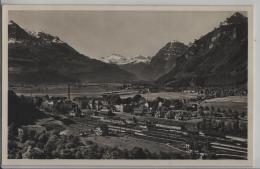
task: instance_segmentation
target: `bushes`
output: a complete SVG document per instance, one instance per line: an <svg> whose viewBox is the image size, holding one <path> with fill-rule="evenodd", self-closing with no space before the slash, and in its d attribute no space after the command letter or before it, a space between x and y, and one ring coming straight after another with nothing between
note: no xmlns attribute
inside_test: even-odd
<svg viewBox="0 0 260 169"><path fill-rule="evenodd" d="M26 135L26 139L25 139L23 144L19 143L20 147L17 146L17 140L9 138L8 144L9 142L8 151L9 149L8 156L9 158L13 159L17 158L42 159L52 159L56 158L61 159L71 159L84 158L83 154L81 153L81 149L83 145L80 141L79 138L71 135L67 136L62 135L62 136L59 135L59 131L57 130L52 130L47 132L37 133L25 131ZM92 147L91 151L87 151L90 156L87 157L92 158L90 152L95 152L95 146L97 145L92 145Z"/></svg>
<svg viewBox="0 0 260 169"><path fill-rule="evenodd" d="M106 147L100 146L90 141L85 142L85 144L82 143L79 138L72 135L59 135L59 130L52 130L38 133L30 132L25 131L26 135L26 139L23 143L13 138L8 140L8 158L13 159L21 158L32 159L169 159L182 158L178 154L170 153L164 153L162 152L158 154L152 153L145 149L139 147L135 147L130 150L122 150L116 147Z"/></svg>
<svg viewBox="0 0 260 169"><path fill-rule="evenodd" d="M121 159L125 158L123 153L121 152L123 151L117 148L111 148L113 149L109 148L106 148L108 149L104 150L104 152L102 156L102 159Z"/></svg>
<svg viewBox="0 0 260 169"><path fill-rule="evenodd" d="M41 159L45 157L45 155L44 151L39 148L35 147L34 148L31 146L29 146L26 152L22 154L22 158L35 159Z"/></svg>
<svg viewBox="0 0 260 169"><path fill-rule="evenodd" d="M158 154L152 153L145 149L139 147L135 147L130 150L122 150L116 147L106 147L98 146L97 144L90 141L82 144L79 138L71 135L70 136L58 135L56 131L49 131L49 132L33 135L29 135L26 141L19 147L16 141L12 140L9 140L8 155L10 159L24 158L29 159L173 159L182 157L177 154L171 153L164 153L162 152Z"/></svg>
<svg viewBox="0 0 260 169"><path fill-rule="evenodd" d="M132 150L132 151L129 152L129 157L132 159L146 159L147 157L142 148L136 147L135 146Z"/></svg>

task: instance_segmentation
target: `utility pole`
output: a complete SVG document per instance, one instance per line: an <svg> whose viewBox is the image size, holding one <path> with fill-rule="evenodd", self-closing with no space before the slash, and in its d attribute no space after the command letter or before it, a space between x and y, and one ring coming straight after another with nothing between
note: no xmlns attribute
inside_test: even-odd
<svg viewBox="0 0 260 169"><path fill-rule="evenodd" d="M68 100L70 100L70 84L68 84Z"/></svg>

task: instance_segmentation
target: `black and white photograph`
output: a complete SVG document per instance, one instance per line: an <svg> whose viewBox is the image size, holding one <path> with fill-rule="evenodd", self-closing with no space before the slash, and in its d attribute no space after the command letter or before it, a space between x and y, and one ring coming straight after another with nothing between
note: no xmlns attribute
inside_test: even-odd
<svg viewBox="0 0 260 169"><path fill-rule="evenodd" d="M6 145L7 160L25 159L36 160L66 159L71 160L154 160L195 160L206 161L219 160L246 161L251 160L251 136L252 110L249 96L250 86L250 60L254 57L249 55L252 46L249 40L250 30L250 8L231 10L211 10L207 7L202 10L174 10L155 8L146 8L137 10L117 7L103 9L79 10L44 9L39 10L19 9L7 10L6 25L7 36L6 47L6 76L6 107Z"/></svg>

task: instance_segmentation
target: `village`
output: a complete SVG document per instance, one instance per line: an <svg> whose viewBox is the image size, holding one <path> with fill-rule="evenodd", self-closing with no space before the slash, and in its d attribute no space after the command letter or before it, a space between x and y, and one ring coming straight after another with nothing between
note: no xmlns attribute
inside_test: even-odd
<svg viewBox="0 0 260 169"><path fill-rule="evenodd" d="M109 93L94 97L88 97L84 96L71 98L70 86L68 86L67 97L49 96L38 96L28 97L39 110L58 119L63 119L63 122L68 121L66 129L60 131L60 135L72 135L88 140L94 135L101 137L109 140L108 136L112 136L116 135L120 137L130 136L142 140L147 140L165 144L170 147L180 150L181 153L188 154L194 158L206 159L207 158L221 158L226 157L238 159L245 159L247 154L247 113L240 111L229 109L221 109L220 107L208 106L202 105L204 99L219 97L217 89L196 90L188 90L182 91L188 93L200 93L197 98L183 99L184 98L174 99L167 99L158 97L152 100L144 97L142 94L149 94L149 89L143 89L137 94L132 97L122 97L118 94ZM228 89L225 95L236 94L240 96L246 93L246 91L239 89L234 90ZM31 125L30 130L34 129Z"/></svg>

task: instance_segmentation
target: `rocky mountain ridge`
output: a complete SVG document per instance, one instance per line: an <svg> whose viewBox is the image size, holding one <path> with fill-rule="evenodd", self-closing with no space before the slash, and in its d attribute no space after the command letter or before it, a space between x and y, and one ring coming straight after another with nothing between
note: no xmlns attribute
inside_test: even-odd
<svg viewBox="0 0 260 169"><path fill-rule="evenodd" d="M81 82L116 82L135 81L136 77L132 74L121 69L116 65L107 64L84 55L78 52L66 43L59 39L58 37L42 32L35 33L26 31L13 21L10 21L8 27L8 37L9 41L8 45L9 57L8 55L9 69L9 82L18 83L58 83Z"/></svg>

